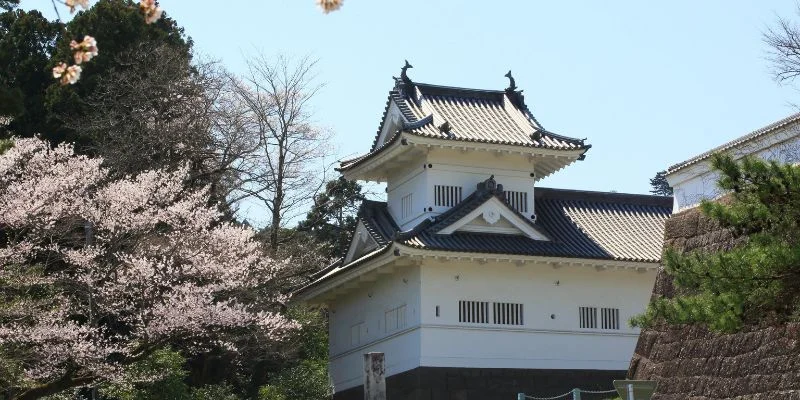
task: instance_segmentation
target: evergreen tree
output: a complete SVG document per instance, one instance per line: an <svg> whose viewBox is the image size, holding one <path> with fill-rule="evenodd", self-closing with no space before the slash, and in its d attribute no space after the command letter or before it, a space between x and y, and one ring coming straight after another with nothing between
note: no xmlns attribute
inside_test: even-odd
<svg viewBox="0 0 800 400"><path fill-rule="evenodd" d="M186 38L182 27L178 26L176 21L166 16L151 24L146 24L137 4L130 0L100 0L88 10L79 12L66 26L64 34L57 43L50 67L61 61L73 59L69 44L71 40L82 41L85 35L92 35L97 41L100 54L84 65L79 84L62 86L50 76L50 83L46 95L45 103L48 110L60 123L57 130L50 132L52 142L59 143L63 141L75 142L78 151L85 153L94 146L92 135L75 128L77 124L68 122L76 120L93 113L102 112L87 103L87 99L97 94L103 82L114 81L125 65L121 65L120 56L144 45L143 52L151 51L160 46L172 46L182 49L187 55L191 53L192 41ZM138 68L142 78L147 79L148 75L159 73L158 69L142 68L137 65L126 65L129 69ZM152 101L158 101L155 95Z"/></svg>
<svg viewBox="0 0 800 400"><path fill-rule="evenodd" d="M53 126L49 122L49 116L44 104L44 92L55 81L49 68L50 58L55 49L55 44L63 28L62 23L49 21L37 10L26 11L17 9L0 13L0 118L5 119L0 124L0 137L9 137L13 135L28 137L40 133L49 138L47 134Z"/></svg>
<svg viewBox="0 0 800 400"><path fill-rule="evenodd" d="M729 250L712 253L694 252L682 254L674 250L666 250L663 263L666 273L673 279L677 294L671 298L662 297L653 300L645 313L632 319L632 325L646 327L663 321L675 324L703 324L716 331L730 332L740 330L743 326L765 320L776 321L796 320L800 315L800 222L800 166L746 157L738 162L726 155L714 155L711 166L720 174L719 187L731 193L726 201L704 201L700 207L704 214L732 232L735 243L741 243Z"/></svg>
<svg viewBox="0 0 800 400"><path fill-rule="evenodd" d="M650 184L652 188L650 192L656 195L665 196L673 196L673 189L669 185L666 179L666 171L659 171L655 176L655 177L650 179Z"/></svg>
<svg viewBox="0 0 800 400"><path fill-rule="evenodd" d="M330 245L329 257L340 257L347 249L351 236L357 225L357 213L361 203L365 199L361 185L354 181L349 181L343 178L327 182L326 191L315 198L315 203L307 215L305 220L299 223L298 230L308 232L317 239Z"/></svg>

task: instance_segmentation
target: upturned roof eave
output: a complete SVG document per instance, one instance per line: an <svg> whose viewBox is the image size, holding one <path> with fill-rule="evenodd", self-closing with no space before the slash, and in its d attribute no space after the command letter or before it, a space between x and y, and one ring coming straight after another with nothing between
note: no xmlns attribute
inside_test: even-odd
<svg viewBox="0 0 800 400"><path fill-rule="evenodd" d="M356 278L368 270L362 266L372 263L393 249L394 257L430 257L439 258L443 257L464 260L476 260L491 259L540 263L554 263L622 269L636 269L653 270L659 268L660 261L636 259L595 258L583 256L577 257L489 252L467 251L415 247L396 240L392 240L384 246L366 255L343 266L336 272L310 283L295 291L292 295L295 301L304 301L308 302L331 290ZM352 273L348 278L342 279L347 272L353 272L360 267L363 271ZM335 282L338 278L341 282Z"/></svg>
<svg viewBox="0 0 800 400"><path fill-rule="evenodd" d="M454 249L443 249L418 247L404 243L395 242L396 246L399 250L400 255L423 255L419 252L424 252L431 256L437 257L442 256L450 258L465 259L495 259L522 260L548 260L548 262L579 263L595 265L624 266L631 268L645 267L650 268L659 268L662 259L657 260L629 258L615 258L601 257L579 256L570 257L541 254L523 254L503 252L496 252L466 251Z"/></svg>
<svg viewBox="0 0 800 400"><path fill-rule="evenodd" d="M443 147L466 147L478 145L486 145L510 152L520 152L520 149L526 149L528 153L534 154L553 155L573 155L576 159L582 156L592 147L589 143L571 148L558 148L545 146L529 145L514 143L504 143L499 141L483 140L476 140L461 138L453 138L451 139L431 137L412 130L403 130L398 132L377 149L371 152L349 160L345 160L341 162L339 167L334 169L338 172L343 173L350 171L403 144L403 139L407 140L413 138L425 140L428 144L437 145Z"/></svg>

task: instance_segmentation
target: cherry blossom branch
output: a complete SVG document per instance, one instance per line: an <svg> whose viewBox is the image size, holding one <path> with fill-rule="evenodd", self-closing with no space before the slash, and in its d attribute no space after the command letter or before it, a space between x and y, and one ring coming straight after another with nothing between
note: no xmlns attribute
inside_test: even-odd
<svg viewBox="0 0 800 400"><path fill-rule="evenodd" d="M86 35L81 43L71 40L70 48L73 52L73 56L75 64L69 65L65 62L59 62L52 70L53 77L60 80L61 85L74 84L79 80L82 72L82 68L80 64L90 61L93 57L98 55L98 49L96 40L92 36ZM159 6L157 0L139 0L139 7L144 17L146 24L152 24L161 18L163 11ZM85 10L89 8L89 0L65 0L63 1L57 0L69 8L71 15L79 6ZM62 19L55 4L56 0L51 0L57 15L58 19Z"/></svg>

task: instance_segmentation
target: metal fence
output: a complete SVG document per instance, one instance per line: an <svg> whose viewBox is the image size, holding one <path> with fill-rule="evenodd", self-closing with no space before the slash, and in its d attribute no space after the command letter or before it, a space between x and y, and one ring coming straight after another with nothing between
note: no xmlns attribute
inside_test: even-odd
<svg viewBox="0 0 800 400"><path fill-rule="evenodd" d="M617 397L617 391L614 389L600 391L575 388L570 391L560 395L547 397L539 397L523 393L519 393L516 400L558 400L562 399L567 400L582 400L605 399L609 399Z"/></svg>

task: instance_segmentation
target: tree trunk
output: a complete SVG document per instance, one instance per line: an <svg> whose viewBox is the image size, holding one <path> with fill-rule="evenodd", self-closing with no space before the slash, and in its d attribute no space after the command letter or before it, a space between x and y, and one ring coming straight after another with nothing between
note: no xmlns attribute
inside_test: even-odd
<svg viewBox="0 0 800 400"><path fill-rule="evenodd" d="M74 388L86 385L94 381L95 377L72 377L71 375L67 374L60 379L46 384L25 390L18 394L12 394L9 400L32 400L39 399L46 396L50 396L71 388Z"/></svg>

